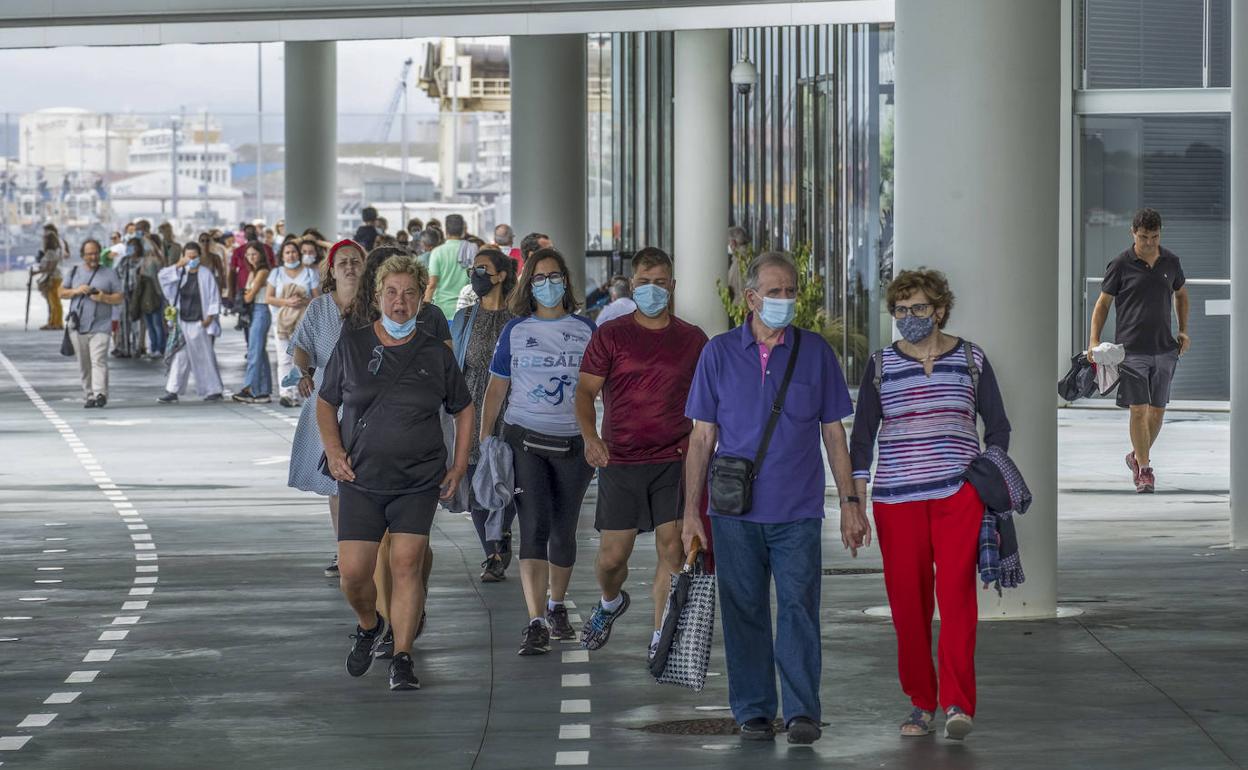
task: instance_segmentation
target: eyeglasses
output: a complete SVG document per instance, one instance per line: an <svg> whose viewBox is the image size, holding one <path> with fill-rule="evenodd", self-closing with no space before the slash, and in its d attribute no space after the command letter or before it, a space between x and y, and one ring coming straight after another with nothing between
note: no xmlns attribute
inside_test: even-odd
<svg viewBox="0 0 1248 770"><path fill-rule="evenodd" d="M381 368L384 352L384 345L377 345L372 352L372 357L368 365L368 370L372 375L376 376Z"/></svg>
<svg viewBox="0 0 1248 770"><path fill-rule="evenodd" d="M891 315L899 321L908 315L916 318L923 319L930 317L934 310L934 305L925 303L921 303L908 306L893 306L890 310Z"/></svg>
<svg viewBox="0 0 1248 770"><path fill-rule="evenodd" d="M468 276L479 276L494 277L497 273L491 273L487 267L483 265L467 268Z"/></svg>
<svg viewBox="0 0 1248 770"><path fill-rule="evenodd" d="M548 281L555 285L564 284L564 277L562 273L556 272L545 274L534 274L531 279L531 286L538 287L545 285Z"/></svg>

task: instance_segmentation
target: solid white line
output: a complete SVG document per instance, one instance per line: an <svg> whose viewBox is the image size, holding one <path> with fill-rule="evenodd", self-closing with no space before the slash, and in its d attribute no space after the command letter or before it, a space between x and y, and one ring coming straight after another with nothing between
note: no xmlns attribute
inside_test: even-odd
<svg viewBox="0 0 1248 770"><path fill-rule="evenodd" d="M44 727L51 723L56 717L57 713L40 713L38 714L29 714L17 725L18 729L23 728Z"/></svg>
<svg viewBox="0 0 1248 770"><path fill-rule="evenodd" d="M116 653L116 649L97 649L88 651L82 662L86 663L97 662L109 662Z"/></svg>
<svg viewBox="0 0 1248 770"><path fill-rule="evenodd" d="M143 610L147 609L148 603L147 601L128 601L123 603L122 607L122 611L130 611Z"/></svg>
<svg viewBox="0 0 1248 770"><path fill-rule="evenodd" d="M112 625L134 625L138 623L140 619L140 616L118 616L113 619Z"/></svg>
<svg viewBox="0 0 1248 770"><path fill-rule="evenodd" d="M571 650L562 652L562 663L567 664L589 663L589 650Z"/></svg>
<svg viewBox="0 0 1248 770"><path fill-rule="evenodd" d="M563 674L561 678L561 686L565 688L588 687L591 685L590 678L590 674L586 673L580 673L576 674Z"/></svg>
<svg viewBox="0 0 1248 770"><path fill-rule="evenodd" d="M0 751L13 751L20 750L31 738L31 736L5 736L0 738Z"/></svg>
<svg viewBox="0 0 1248 770"><path fill-rule="evenodd" d="M555 766L581 766L589 764L589 751L562 751L556 753Z"/></svg>
<svg viewBox="0 0 1248 770"><path fill-rule="evenodd" d="M560 726L559 740L585 740L591 738L591 726L587 724L566 724Z"/></svg>
<svg viewBox="0 0 1248 770"><path fill-rule="evenodd" d="M124 629L122 630L107 630L101 633L98 641L121 641L125 639L130 631Z"/></svg>
<svg viewBox="0 0 1248 770"><path fill-rule="evenodd" d="M64 682L68 684L77 683L89 683L94 681L100 672L97 670L92 671L88 670L82 671L75 671L70 674Z"/></svg>
<svg viewBox="0 0 1248 770"><path fill-rule="evenodd" d="M591 702L587 699L582 699L578 700L561 700L561 713L567 714L574 713L591 713Z"/></svg>
<svg viewBox="0 0 1248 770"><path fill-rule="evenodd" d="M64 692L55 692L50 695L42 702L46 705L56 705L72 703L82 693L75 691L66 691Z"/></svg>
<svg viewBox="0 0 1248 770"><path fill-rule="evenodd" d="M131 596L149 596L153 594L155 589L152 587L137 587L130 589L129 594Z"/></svg>

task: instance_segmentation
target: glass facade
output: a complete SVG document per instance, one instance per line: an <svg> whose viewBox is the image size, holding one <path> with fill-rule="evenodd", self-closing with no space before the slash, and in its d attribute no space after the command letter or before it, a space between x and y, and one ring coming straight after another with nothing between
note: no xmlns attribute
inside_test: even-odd
<svg viewBox="0 0 1248 770"><path fill-rule="evenodd" d="M734 58L755 63L759 82L747 93L736 93L733 106L732 219L749 233L756 250L810 251L812 272L823 282L827 337L841 355L848 376L858 377L871 350L888 341L892 329L883 311L882 288L892 276L892 241L893 31L891 25L821 25L739 29L733 33Z"/></svg>
<svg viewBox="0 0 1248 770"><path fill-rule="evenodd" d="M1229 99L1226 112L1180 113L1184 93L1149 90L1120 103L1124 112L1076 115L1078 138L1075 150L1077 215L1075 251L1076 323L1070 334L1076 351L1086 346L1091 315L1107 263L1131 245L1130 224L1134 211L1143 206L1157 209L1163 217L1162 243L1182 259L1191 303L1188 325L1194 344L1177 371L1172 397L1187 400L1225 400L1229 398L1229 133ZM1225 88L1229 86L1229 0L1082 0L1076 13L1076 77L1081 90ZM1113 313L1102 338L1113 339Z"/></svg>

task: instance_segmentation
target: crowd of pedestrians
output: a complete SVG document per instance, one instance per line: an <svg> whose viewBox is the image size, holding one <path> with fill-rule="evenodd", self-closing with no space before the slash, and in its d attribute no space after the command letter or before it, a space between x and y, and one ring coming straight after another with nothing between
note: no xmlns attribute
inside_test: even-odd
<svg viewBox="0 0 1248 770"><path fill-rule="evenodd" d="M301 408L289 465L289 487L326 497L338 549L325 575L336 577L357 623L345 666L352 677L364 676L376 659L388 659L390 690L419 688L412 648L427 622L426 600L433 561L430 534L439 506L470 513L482 549L481 582L502 583L517 558L525 616L517 654L544 656L558 639L601 651L631 606L628 567L640 534L652 532L656 555L647 659L656 655L670 581L698 542L714 549L731 710L745 740L774 740L779 715L793 744L820 738L822 532L828 473L837 491L840 539L853 556L877 539L896 639L900 687L911 703L898 729L903 738L929 735L941 715L947 738L966 738L976 713L977 568L982 569L988 497L971 472L985 457L1008 459L1011 426L988 353L972 341L945 332L956 305L954 289L937 269L902 270L884 296L901 339L871 355L853 400L834 350L820 333L794 325L804 277L784 252L752 254L742 229L728 232L730 297L748 312L742 325L711 338L675 313L676 264L661 248L643 247L631 257L631 275L609 278L594 321L578 296L568 261L546 235L497 226L489 243L468 233L463 217L408 222L396 236L370 207L353 238L331 243L313 229L297 235L248 223L236 236L211 231L178 245L170 228L132 222L106 248L93 239L80 245L81 265L64 266L69 246L50 226L36 271L54 329L65 299L88 408L107 405L109 355L161 355L169 365L162 403L177 403L193 376L198 397L219 402L227 394L214 346L230 317L247 342L246 367L232 400L267 404L276 388L282 407ZM1110 264L1092 320L1089 352L1098 347L1110 304L1118 307L1117 338L1127 353L1119 405L1131 408L1129 468L1138 492L1156 485L1149 452L1158 435L1177 361L1188 348L1186 291L1179 258L1160 246L1161 215L1142 209L1132 225L1133 245ZM581 508L596 476L597 598L581 629L574 628L567 610ZM942 623L933 661L933 618L939 607ZM483 493L503 485L504 500Z"/></svg>

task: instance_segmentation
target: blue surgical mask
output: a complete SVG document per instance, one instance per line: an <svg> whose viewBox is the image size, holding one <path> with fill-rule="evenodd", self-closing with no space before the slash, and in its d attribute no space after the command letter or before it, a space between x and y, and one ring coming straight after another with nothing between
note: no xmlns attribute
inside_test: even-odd
<svg viewBox="0 0 1248 770"><path fill-rule="evenodd" d="M553 308L557 306L562 302L565 292L565 287L563 283L556 283L548 280L540 286L534 286L532 289L534 297L538 303L547 308Z"/></svg>
<svg viewBox="0 0 1248 770"><path fill-rule="evenodd" d="M633 293L633 299L639 310L648 317L657 317L667 308L670 300L670 292L660 286L653 284L643 284L635 289Z"/></svg>
<svg viewBox="0 0 1248 770"><path fill-rule="evenodd" d="M293 270L298 269L301 265L301 261L284 261L284 266L288 269Z"/></svg>
<svg viewBox="0 0 1248 770"><path fill-rule="evenodd" d="M192 270L198 268L201 259L197 257L189 260L186 266L187 268Z"/></svg>
<svg viewBox="0 0 1248 770"><path fill-rule="evenodd" d="M796 299L787 299L764 297L762 309L759 315L761 321L768 327L775 330L784 329L792 323L796 313Z"/></svg>
<svg viewBox="0 0 1248 770"><path fill-rule="evenodd" d="M896 322L898 330L906 341L912 344L916 344L928 338L935 328L936 322L934 315L926 318L918 318L908 315Z"/></svg>
<svg viewBox="0 0 1248 770"><path fill-rule="evenodd" d="M407 322L401 324L391 319L383 313L381 316L381 321L384 329L392 338L401 339L406 337L413 333L417 323L417 319L414 314Z"/></svg>

